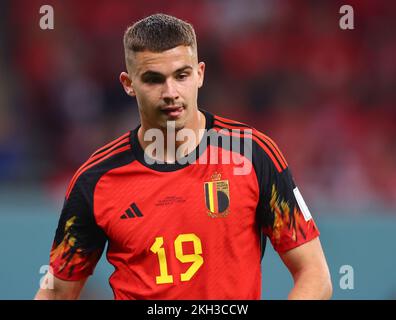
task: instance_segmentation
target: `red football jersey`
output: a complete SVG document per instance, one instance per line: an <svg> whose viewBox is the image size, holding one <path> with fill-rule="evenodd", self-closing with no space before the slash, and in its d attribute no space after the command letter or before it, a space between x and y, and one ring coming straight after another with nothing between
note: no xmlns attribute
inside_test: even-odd
<svg viewBox="0 0 396 320"><path fill-rule="evenodd" d="M50 264L55 276L64 280L78 280L91 275L108 241L107 260L116 268L109 281L116 299L261 299L261 265L263 236L268 237L277 252L284 252L300 245L318 236L319 232L296 187L285 159L274 142L264 134L246 125L202 111L205 115L207 130L196 150L177 163L169 164L152 163L146 156L138 141L137 128L95 152L73 177L68 189L50 256ZM236 174L235 170L242 163L251 169L242 174Z"/></svg>

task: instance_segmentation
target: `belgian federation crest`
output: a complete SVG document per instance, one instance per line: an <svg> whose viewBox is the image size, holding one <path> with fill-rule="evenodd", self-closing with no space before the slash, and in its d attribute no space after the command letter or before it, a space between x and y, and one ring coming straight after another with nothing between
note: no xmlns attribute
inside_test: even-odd
<svg viewBox="0 0 396 320"><path fill-rule="evenodd" d="M229 189L229 180L221 180L221 174L215 172L211 177L211 181L204 183L205 201L208 215L214 218L227 216L229 213L230 198Z"/></svg>

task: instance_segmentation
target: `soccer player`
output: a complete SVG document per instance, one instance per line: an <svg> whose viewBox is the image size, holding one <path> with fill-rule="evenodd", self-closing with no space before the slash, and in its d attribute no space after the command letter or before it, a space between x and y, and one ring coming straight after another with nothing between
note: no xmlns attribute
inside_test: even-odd
<svg viewBox="0 0 396 320"><path fill-rule="evenodd" d="M77 299L87 279L92 273L108 242L107 260L116 268L109 280L115 299L261 299L261 260L267 237L294 278L294 286L288 295L289 299L329 299L332 291L329 271L319 239L319 231L293 179L286 160L275 143L264 134L242 123L211 114L197 106L198 89L203 85L205 64L198 61L196 37L192 26L177 18L162 14L155 14L137 22L125 32L124 43L127 72L120 73L120 80L127 94L136 97L141 121L139 126L98 150L79 168L70 182L50 255L50 275L53 279L53 289L38 289L35 299ZM168 152L173 146L183 147L180 153ZM164 149L153 148L154 139L157 146L163 145Z"/></svg>

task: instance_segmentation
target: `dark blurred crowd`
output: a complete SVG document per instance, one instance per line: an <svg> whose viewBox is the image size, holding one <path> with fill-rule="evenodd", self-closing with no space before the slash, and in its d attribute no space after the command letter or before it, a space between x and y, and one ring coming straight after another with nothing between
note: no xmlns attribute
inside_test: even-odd
<svg viewBox="0 0 396 320"><path fill-rule="evenodd" d="M347 208L359 212L381 205L395 211L396 201L396 1L348 0L354 11L354 30L342 30L339 26L339 8L345 3L337 1L221 0L189 1L105 1L101 0L29 1L2 1L0 11L0 180L5 183L20 182L37 182L45 186L60 185L64 188L74 172L95 149L138 125L136 102L124 93L117 77L124 68L122 37L127 26L147 15L158 12L169 13L192 23L196 29L200 59L206 62L205 86L200 91L199 106L206 110L251 124L274 139L282 150L303 193L309 201L337 208ZM55 15L55 30L41 30L39 26L41 4L52 4Z"/></svg>

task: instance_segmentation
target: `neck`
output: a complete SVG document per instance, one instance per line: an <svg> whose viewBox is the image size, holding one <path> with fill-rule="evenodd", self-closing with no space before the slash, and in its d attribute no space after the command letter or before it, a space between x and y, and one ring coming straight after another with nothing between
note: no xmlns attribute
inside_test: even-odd
<svg viewBox="0 0 396 320"><path fill-rule="evenodd" d="M162 139L159 139L150 137L150 140L144 138L147 131L153 128L149 128L142 125L138 131L138 140L144 151L150 144L155 144L155 147L149 147L150 151L148 155L153 158L162 162L173 163L178 159L184 157L198 146L203 136L206 123L206 119L203 113L197 109L195 113L192 116L191 120L185 125L183 129L175 130L175 128L171 126L167 126L167 128L158 128L162 133Z"/></svg>

